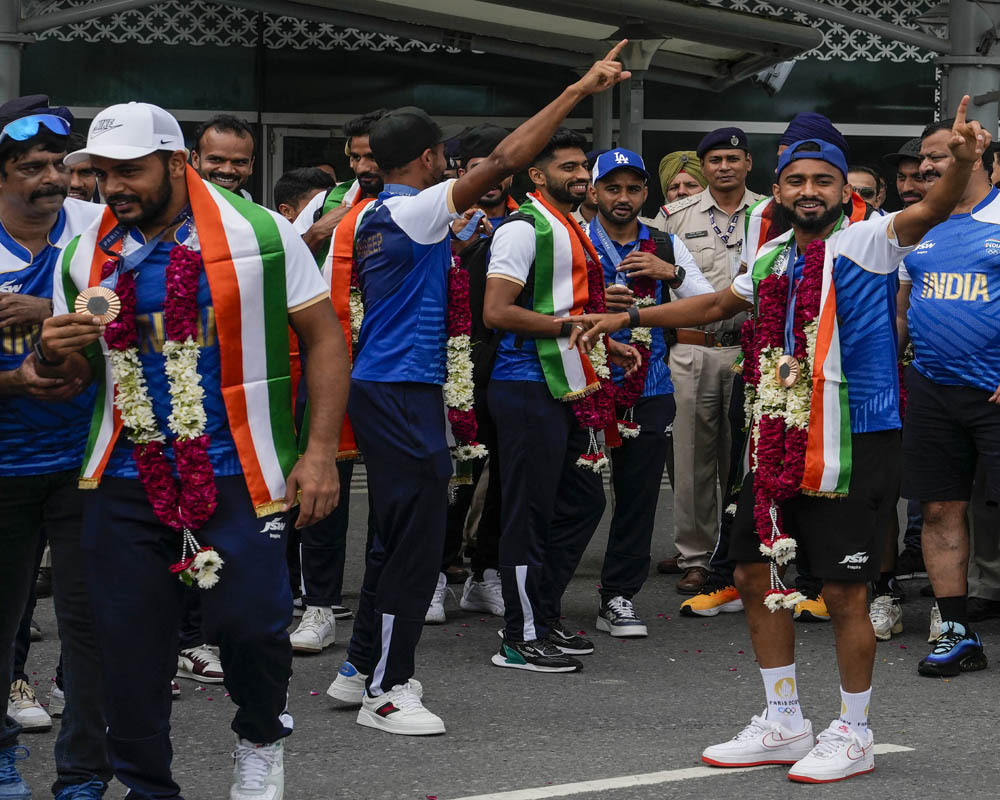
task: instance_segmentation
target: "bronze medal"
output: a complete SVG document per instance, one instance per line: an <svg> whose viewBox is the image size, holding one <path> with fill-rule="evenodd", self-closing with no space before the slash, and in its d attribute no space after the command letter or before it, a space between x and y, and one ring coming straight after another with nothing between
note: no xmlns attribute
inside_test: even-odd
<svg viewBox="0 0 1000 800"><path fill-rule="evenodd" d="M784 388L790 388L796 385L801 376L801 367L799 362L794 356L786 354L779 359L776 369L776 379Z"/></svg>
<svg viewBox="0 0 1000 800"><path fill-rule="evenodd" d="M121 311L121 302L115 292L110 289L100 286L86 288L77 297L74 304L75 313L89 314L100 319L101 324L107 325L115 320Z"/></svg>

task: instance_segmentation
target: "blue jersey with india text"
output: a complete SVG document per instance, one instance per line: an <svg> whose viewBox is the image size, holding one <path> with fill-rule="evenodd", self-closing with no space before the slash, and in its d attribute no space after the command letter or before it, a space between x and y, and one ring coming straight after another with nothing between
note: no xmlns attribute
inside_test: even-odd
<svg viewBox="0 0 1000 800"><path fill-rule="evenodd" d="M95 400L95 388L91 386L68 402L49 402L26 396L0 396L0 440L4 445L0 450L0 476L39 475L78 469L82 460ZM49 234L47 246L35 256L18 242L0 225L0 293L13 293L51 299L60 255L64 247L102 213L103 206L66 199ZM0 326L0 370L9 371L18 369L30 353L40 333L40 324Z"/></svg>
<svg viewBox="0 0 1000 800"><path fill-rule="evenodd" d="M457 217L451 195L454 181L450 180L420 191L408 186L388 185L366 212L355 237L355 255L365 311L352 371L352 378L374 382L410 382L443 384L446 371L446 320L448 273L451 262L450 225Z"/></svg>
<svg viewBox="0 0 1000 800"><path fill-rule="evenodd" d="M830 236L826 241L826 247L832 250L834 283L842 368L847 382L851 428L855 434L900 428L898 370L897 363L896 298L899 282L897 273L900 262L914 248L898 245L893 227L894 213L854 223ZM749 302L753 302L753 286L750 270L737 277L732 289ZM800 254L793 264L794 280L801 278L805 260Z"/></svg>
<svg viewBox="0 0 1000 800"><path fill-rule="evenodd" d="M994 189L968 214L956 214L930 230L905 263L912 280L908 324L915 355L913 365L922 375L939 384L965 386L994 392L1000 384L1000 192Z"/></svg>

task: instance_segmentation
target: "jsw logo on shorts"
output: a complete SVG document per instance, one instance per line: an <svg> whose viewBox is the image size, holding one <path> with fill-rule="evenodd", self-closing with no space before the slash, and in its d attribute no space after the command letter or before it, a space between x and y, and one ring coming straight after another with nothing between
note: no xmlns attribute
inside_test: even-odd
<svg viewBox="0 0 1000 800"><path fill-rule="evenodd" d="M286 523L284 520L275 518L266 522L260 533L270 533L272 539L280 538L281 533L286 529Z"/></svg>
<svg viewBox="0 0 1000 800"><path fill-rule="evenodd" d="M870 557L867 553L862 551L854 554L846 555L839 564L842 565L847 565L847 569L860 569L860 566L866 563Z"/></svg>

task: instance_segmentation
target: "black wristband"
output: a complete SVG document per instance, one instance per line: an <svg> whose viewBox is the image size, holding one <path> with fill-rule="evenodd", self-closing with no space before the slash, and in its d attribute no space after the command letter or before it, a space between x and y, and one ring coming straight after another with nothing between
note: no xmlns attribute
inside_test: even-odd
<svg viewBox="0 0 1000 800"><path fill-rule="evenodd" d="M34 343L33 350L37 360L42 366L53 367L59 366L64 363L65 358L53 361L46 358L42 352L40 340Z"/></svg>
<svg viewBox="0 0 1000 800"><path fill-rule="evenodd" d="M562 337L570 337L572 330L572 323L568 322L564 322L561 326L560 335Z"/></svg>
<svg viewBox="0 0 1000 800"><path fill-rule="evenodd" d="M628 314L629 318L628 325L629 329L639 326L640 322L639 309L635 304L628 307Z"/></svg>
<svg viewBox="0 0 1000 800"><path fill-rule="evenodd" d="M668 282L668 286L673 289L677 289L683 282L686 275L686 271L684 267L678 265L675 270L675 278Z"/></svg>

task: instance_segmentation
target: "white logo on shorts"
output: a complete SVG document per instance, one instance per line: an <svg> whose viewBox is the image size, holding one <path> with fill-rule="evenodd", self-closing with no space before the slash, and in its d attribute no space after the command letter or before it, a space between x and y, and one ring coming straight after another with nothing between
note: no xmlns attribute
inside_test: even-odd
<svg viewBox="0 0 1000 800"><path fill-rule="evenodd" d="M870 556L866 552L862 551L854 554L846 555L841 562L838 563L841 565L847 565L848 569L858 570L864 564L869 560Z"/></svg>
<svg viewBox="0 0 1000 800"><path fill-rule="evenodd" d="M272 533L270 538L275 539L280 538L280 532L284 531L286 527L286 523L284 520L275 518L266 522L260 533Z"/></svg>

